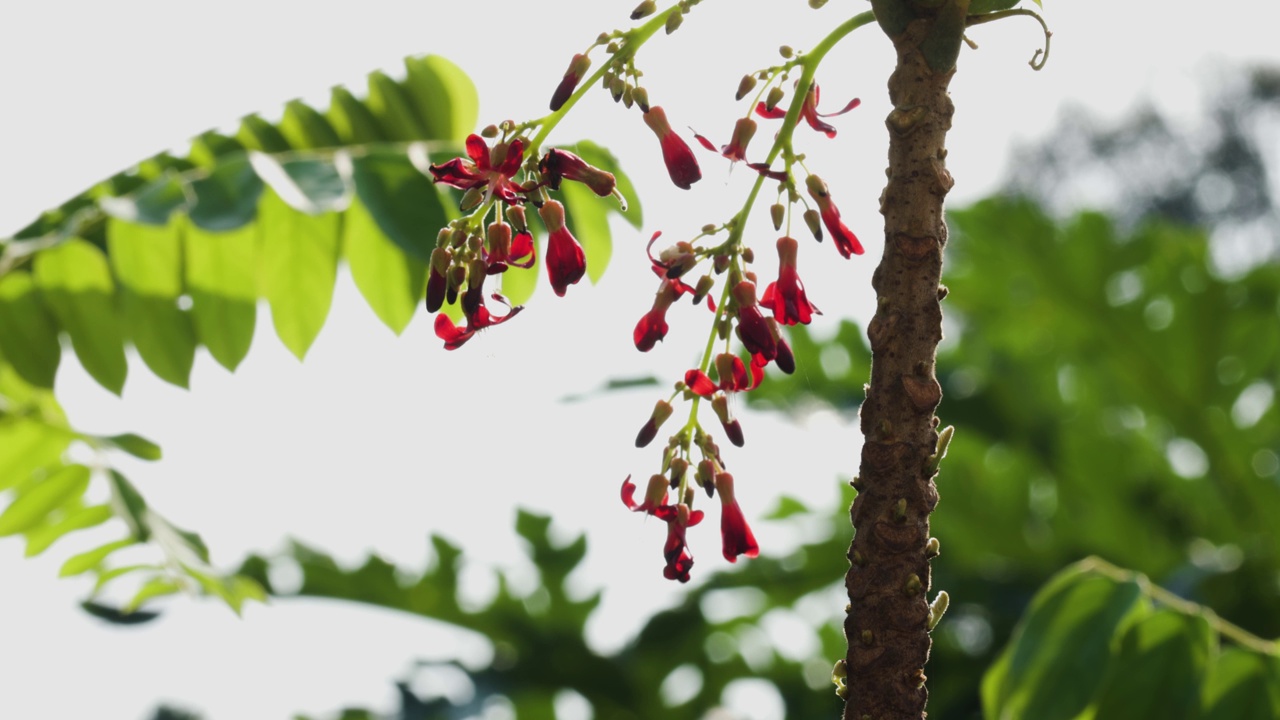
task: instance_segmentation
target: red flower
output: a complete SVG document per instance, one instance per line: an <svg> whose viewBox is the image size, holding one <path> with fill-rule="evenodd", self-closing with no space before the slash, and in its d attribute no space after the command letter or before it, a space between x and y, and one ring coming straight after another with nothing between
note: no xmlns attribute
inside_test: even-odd
<svg viewBox="0 0 1280 720"><path fill-rule="evenodd" d="M580 182L586 185L596 194L601 197L607 197L615 191L616 179L613 174L590 165L574 154L560 149L550 149L540 162L540 169L547 185L553 189L559 189L563 179Z"/></svg>
<svg viewBox="0 0 1280 720"><path fill-rule="evenodd" d="M732 293L738 304L737 319L737 328L738 334L748 352L761 355L766 361L773 360L777 354L777 342L775 334L760 311L756 301L755 285L744 279L733 288Z"/></svg>
<svg viewBox="0 0 1280 720"><path fill-rule="evenodd" d="M570 97L590 66L590 59L584 54L575 54L571 60L570 65L556 89L550 102L550 109L554 112L559 110Z"/></svg>
<svg viewBox="0 0 1280 720"><path fill-rule="evenodd" d="M446 314L437 314L434 326L434 330L438 338L445 341L444 347L448 350L453 350L460 347L478 331L491 326L500 324L513 317L522 310L524 306L517 306L513 308L504 316L496 317L489 312L483 303L483 298L481 298L473 311L467 313L467 324L465 328L458 327ZM495 293L491 297L497 301L506 303L501 296Z"/></svg>
<svg viewBox="0 0 1280 720"><path fill-rule="evenodd" d="M664 570L664 577L684 583L688 582L690 578L689 574L694 562L692 557L688 552L686 537L686 529L699 523L704 518L704 511L691 509L683 503L678 505L661 505L651 514L667 522L668 534L663 550L666 563Z"/></svg>
<svg viewBox="0 0 1280 720"><path fill-rule="evenodd" d="M842 110L832 113L823 114L817 112L817 105L819 101L820 93L819 86L815 83L810 86L803 103L801 110L801 116L814 130L821 131L830 138L834 138L837 133L835 128L821 120L822 117L832 117L844 114L859 106L860 98L853 98ZM776 106L771 111L763 101L756 106L756 113L763 117L773 119L785 117L787 110Z"/></svg>
<svg viewBox="0 0 1280 720"><path fill-rule="evenodd" d="M745 151L757 128L755 121L748 117L737 119L729 144L721 148L721 154L734 162L746 160Z"/></svg>
<svg viewBox="0 0 1280 720"><path fill-rule="evenodd" d="M565 226L564 207L560 202L552 200L547 202L539 209L539 213L549 233L546 261L549 279L556 294L563 297L568 286L577 283L585 273L585 257L582 247Z"/></svg>
<svg viewBox="0 0 1280 720"><path fill-rule="evenodd" d="M505 202L514 204L523 201L519 194L526 192L525 188L510 179L519 171L523 158L524 142L518 138L508 143L499 143L491 150L481 136L472 133L466 140L466 152L470 160L455 158L441 165L431 165L429 169L435 182L466 191L485 187L487 195L495 195Z"/></svg>
<svg viewBox="0 0 1280 720"><path fill-rule="evenodd" d="M761 299L761 304L770 309L778 322L785 325L810 324L813 314L822 314L808 299L796 269L797 241L789 237L783 237L776 241L780 265L778 280L768 285Z"/></svg>
<svg viewBox="0 0 1280 720"><path fill-rule="evenodd" d="M657 136L661 145L664 161L671 179L676 186L685 189L690 189L691 185L701 179L700 169L690 148L681 137L672 130L663 109L659 106L652 106L643 116L645 123Z"/></svg>
<svg viewBox="0 0 1280 720"><path fill-rule="evenodd" d="M734 482L731 474L722 472L715 476L715 486L722 504L721 527L723 556L730 562L736 562L738 555L745 555L749 558L756 558L759 553L759 546L743 515L734 495Z"/></svg>
<svg viewBox="0 0 1280 720"><path fill-rule="evenodd" d="M848 258L855 254L859 255L863 254L864 250L854 233L847 227L841 219L839 211L832 201L827 184L817 176L810 174L806 180L807 190L818 206L819 212L824 225L832 236L838 250L843 257Z"/></svg>
<svg viewBox="0 0 1280 720"><path fill-rule="evenodd" d="M646 491L644 503L638 505L633 498L637 486L631 482L629 474L621 487L621 498L627 508L634 512L644 512L653 515L659 507L666 505L668 495L667 491L668 485L666 478L662 475L656 474L650 478Z"/></svg>
<svg viewBox="0 0 1280 720"><path fill-rule="evenodd" d="M674 281L664 278L661 283L651 309L639 320L633 332L633 341L637 349L643 352L648 352L667 334L669 327L665 319L665 315L669 307L682 293L678 280Z"/></svg>
<svg viewBox="0 0 1280 720"><path fill-rule="evenodd" d="M527 230L517 233L513 238L511 226L503 222L489 224L487 235L487 247L482 248L483 258L487 266L486 273L490 275L503 273L511 266L522 268L531 268L536 260L531 234Z"/></svg>
<svg viewBox="0 0 1280 720"><path fill-rule="evenodd" d="M708 399L718 391L732 392L749 391L758 386L763 377L762 369L753 366L750 378L742 359L728 352L717 355L715 362L720 383L714 383L702 370L694 369L687 371L684 380L687 387L695 394Z"/></svg>

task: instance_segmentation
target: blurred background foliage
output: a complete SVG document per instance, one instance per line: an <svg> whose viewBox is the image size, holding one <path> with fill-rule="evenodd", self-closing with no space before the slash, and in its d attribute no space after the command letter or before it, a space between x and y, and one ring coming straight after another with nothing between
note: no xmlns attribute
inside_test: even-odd
<svg viewBox="0 0 1280 720"><path fill-rule="evenodd" d="M933 588L950 592L952 607L938 628L929 673L931 717L980 718L982 677L1011 639L1017 649L1054 619L1043 608L1083 603L1092 592L1110 620L1100 646L1134 668L1154 646L1179 659L1117 691L1114 670L1095 669L1103 703L1159 694L1177 669L1195 668L1209 717L1274 717L1280 706L1280 667L1274 657L1225 644L1221 656L1202 616L1180 617L1141 599L1142 578L1088 575L1079 564L1046 587L1054 573L1091 554L1131 570L1265 639L1280 636L1280 415L1274 399L1280 372L1280 275L1274 201L1266 140L1276 128L1277 74L1259 70L1218 92L1203 127L1175 128L1152 110L1113 127L1070 115L1051 143L1028 149L1005 194L950 213L945 336L937 364L945 395L940 416L957 430L938 478L942 499L933 527L943 546ZM549 519L522 513L516 526L543 581L531 594L516 594L505 581L487 607L466 607L456 595L461 549L434 537L435 563L423 573L408 573L374 557L359 568L343 568L315 549L296 544L289 553L303 574L296 594L362 602L432 618L498 640L486 664L431 663L399 681L401 708L342 710L329 718L471 718L503 706L522 719L566 716L606 718L713 718L725 689L763 682L776 689L790 718L833 717L840 709L830 678L832 661L842 656L843 575L848 537L847 505L812 509L785 499L768 520L801 525L810 541L786 557L764 557L708 577L675 608L656 614L623 650L600 655L583 640L583 627L599 596L576 597L564 583L586 550L583 537L561 546L548 539ZM793 377L773 376L749 399L759 407L798 415L818 404L856 413L870 361L861 328L845 321L831 337L816 337L801 326L790 334L800 370ZM1084 202L1069 191L1093 181L1107 188L1106 213L1068 211ZM268 558L251 557L241 570L272 590ZM988 702L998 698L1012 657L1003 658L988 683ZM1179 716L1202 716L1185 697ZM1030 605L1032 622L1014 630ZM155 717L186 717L166 708ZM779 632L796 642L775 645Z"/></svg>

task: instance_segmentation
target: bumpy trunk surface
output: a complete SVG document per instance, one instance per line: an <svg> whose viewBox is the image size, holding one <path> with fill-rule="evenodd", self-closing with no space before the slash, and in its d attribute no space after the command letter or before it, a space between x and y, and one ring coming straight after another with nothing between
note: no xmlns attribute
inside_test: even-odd
<svg viewBox="0 0 1280 720"><path fill-rule="evenodd" d="M935 411L942 393L935 376L935 350L941 338L940 275L947 234L942 201L954 182L945 168L945 137L954 109L946 89L955 69L933 72L919 48L934 23L917 19L894 39L899 63L888 84L893 110L886 119L890 137L888 182L880 202L885 221L884 253L872 281L878 296L878 309L868 328L873 355L871 379L860 417L865 440L851 518L856 532L848 554L851 565L846 581L851 607L844 625L849 644L846 660L849 689L844 720L894 720L923 717L927 698L924 670L931 645L927 593L930 586L930 560L938 551L930 542L929 517L938 500L932 459L938 438Z"/></svg>

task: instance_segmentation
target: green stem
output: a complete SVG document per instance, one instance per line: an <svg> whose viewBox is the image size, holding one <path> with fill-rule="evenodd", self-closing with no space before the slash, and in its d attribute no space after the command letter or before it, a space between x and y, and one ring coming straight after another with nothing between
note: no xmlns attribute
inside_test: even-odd
<svg viewBox="0 0 1280 720"><path fill-rule="evenodd" d="M1280 641L1265 640L1218 616L1212 609L1180 597L1168 590L1151 582L1149 578L1138 572L1121 568L1098 557L1091 557L1082 562L1081 566L1119 582L1136 582L1144 593L1154 601L1186 615L1203 617L1216 632L1242 646L1263 654L1275 656L1280 655Z"/></svg>

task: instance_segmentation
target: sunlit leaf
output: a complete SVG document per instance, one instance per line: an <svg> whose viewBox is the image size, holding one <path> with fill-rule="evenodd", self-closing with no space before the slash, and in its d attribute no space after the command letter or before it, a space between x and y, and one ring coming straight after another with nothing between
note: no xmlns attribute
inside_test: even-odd
<svg viewBox="0 0 1280 720"><path fill-rule="evenodd" d="M0 515L0 537L26 532L40 524L49 513L71 500L82 495L88 486L90 475L89 468L82 465L69 465L21 490L8 507Z"/></svg>
<svg viewBox="0 0 1280 720"><path fill-rule="evenodd" d="M234 370L247 354L252 341L256 315L257 279L260 228L256 223L225 232L210 232L195 226L187 227L185 234L185 279L192 303L192 315L197 336L218 362L229 370Z"/></svg>
<svg viewBox="0 0 1280 720"><path fill-rule="evenodd" d="M455 65L441 56L429 55L405 58L406 76L405 86L410 90L414 108L422 119L426 129L425 138L436 139L462 140L474 130L478 116L478 96L473 82Z"/></svg>
<svg viewBox="0 0 1280 720"><path fill-rule="evenodd" d="M37 387L52 388L61 353L54 319L40 301L36 285L31 275L25 272L12 272L0 277L0 352L22 378Z"/></svg>
<svg viewBox="0 0 1280 720"><path fill-rule="evenodd" d="M72 239L38 255L35 264L35 277L42 296L68 334L81 364L99 384L118 395L122 392L127 372L127 366L119 318L114 306L114 285L106 257L96 246L79 239Z"/></svg>
<svg viewBox="0 0 1280 720"><path fill-rule="evenodd" d="M111 542L91 550L73 556L64 562L59 572L59 577L67 577L77 575L88 571L96 567L112 553L118 550L135 545L137 541L132 537Z"/></svg>
<svg viewBox="0 0 1280 720"><path fill-rule="evenodd" d="M92 505L65 512L61 518L26 532L26 540L25 557L33 557L42 553L58 540L72 532L101 525L113 517L113 512L108 505Z"/></svg>
<svg viewBox="0 0 1280 720"><path fill-rule="evenodd" d="M300 213L288 207L272 191L264 194L260 207L258 223L262 233L262 290L271 307L272 320L279 338L301 360L322 328L329 311L336 280L339 251L340 216L335 213L312 215Z"/></svg>

